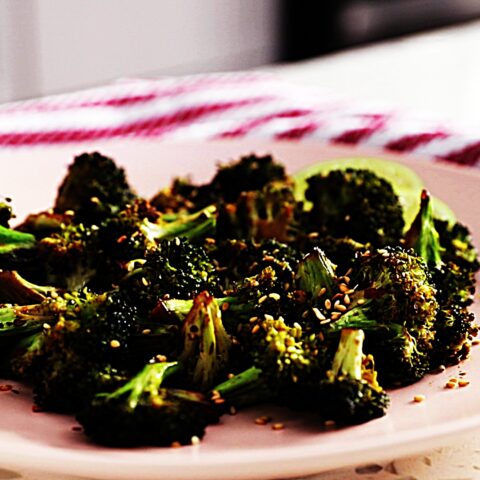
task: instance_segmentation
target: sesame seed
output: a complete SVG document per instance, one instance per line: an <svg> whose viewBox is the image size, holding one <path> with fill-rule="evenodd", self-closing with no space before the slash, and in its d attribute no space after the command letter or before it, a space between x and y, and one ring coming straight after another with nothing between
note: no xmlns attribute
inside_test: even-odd
<svg viewBox="0 0 480 480"><path fill-rule="evenodd" d="M339 288L342 293L346 293L349 289L349 288L345 283L341 283L339 286Z"/></svg>
<svg viewBox="0 0 480 480"><path fill-rule="evenodd" d="M145 329L140 332L144 335L147 335L151 333L151 329Z"/></svg>
<svg viewBox="0 0 480 480"><path fill-rule="evenodd" d="M456 377L452 377L448 380L451 382L457 383L458 382L458 378Z"/></svg>
<svg viewBox="0 0 480 480"><path fill-rule="evenodd" d="M321 321L320 322L321 326L322 325L330 323L331 319L325 319Z"/></svg>
<svg viewBox="0 0 480 480"><path fill-rule="evenodd" d="M255 325L252 330L253 335L254 334L256 333L260 330L260 326L259 325Z"/></svg>
<svg viewBox="0 0 480 480"><path fill-rule="evenodd" d="M302 318L306 318L308 315L309 312L310 311L306 310L302 313Z"/></svg>
<svg viewBox="0 0 480 480"><path fill-rule="evenodd" d="M176 246L179 246L181 242L179 238L177 237L175 237L174 241Z"/></svg>
<svg viewBox="0 0 480 480"><path fill-rule="evenodd" d="M346 293L343 299L343 300L346 305L350 305L351 301L349 295L347 294Z"/></svg>
<svg viewBox="0 0 480 480"><path fill-rule="evenodd" d="M321 320L325 320L326 317L322 314L318 308L314 307L315 308L312 308L313 313L314 313L317 318L317 319Z"/></svg>
<svg viewBox="0 0 480 480"><path fill-rule="evenodd" d="M327 420L324 422L324 426L328 428L334 427L336 424L335 420Z"/></svg>
<svg viewBox="0 0 480 480"><path fill-rule="evenodd" d="M75 214L76 213L72 210L67 210L63 213L67 216L74 216Z"/></svg>
<svg viewBox="0 0 480 480"><path fill-rule="evenodd" d="M44 329L47 330L51 329L51 327L48 323L44 323L43 326Z"/></svg>
<svg viewBox="0 0 480 480"><path fill-rule="evenodd" d="M445 388L449 389L453 389L456 388L457 384L458 383L454 382L449 381L445 384Z"/></svg>
<svg viewBox="0 0 480 480"><path fill-rule="evenodd" d="M471 382L467 380L463 380L463 379L458 382L459 387L465 387L469 385L470 383Z"/></svg>
<svg viewBox="0 0 480 480"><path fill-rule="evenodd" d="M148 280L144 277L142 277L141 281L144 286L148 286L149 284Z"/></svg>
<svg viewBox="0 0 480 480"><path fill-rule="evenodd" d="M319 297L325 294L327 290L325 287L322 287L318 293L318 297Z"/></svg>
<svg viewBox="0 0 480 480"><path fill-rule="evenodd" d="M362 298L358 300L357 303L359 305L363 305L365 303L365 299Z"/></svg>
<svg viewBox="0 0 480 480"><path fill-rule="evenodd" d="M226 302L221 305L221 310L223 311L227 311L229 309L230 305L228 302Z"/></svg>
<svg viewBox="0 0 480 480"><path fill-rule="evenodd" d="M215 404L221 404L225 403L225 399L221 398L216 398L214 401Z"/></svg>
<svg viewBox="0 0 480 480"><path fill-rule="evenodd" d="M345 294L351 295L351 294L355 293L355 289L350 289L346 291Z"/></svg>
<svg viewBox="0 0 480 480"><path fill-rule="evenodd" d="M91 202L96 204L100 204L100 201L98 197L93 196L93 197L90 198L90 200Z"/></svg>
<svg viewBox="0 0 480 480"><path fill-rule="evenodd" d="M280 296L278 293L271 293L267 296L270 298L271 298L276 301L280 300L281 297Z"/></svg>
<svg viewBox="0 0 480 480"><path fill-rule="evenodd" d="M308 237L314 239L312 238L317 238L319 235L319 233L317 232L312 232L308 234Z"/></svg>
<svg viewBox="0 0 480 480"><path fill-rule="evenodd" d="M261 425L261 426L265 425L271 421L270 417L262 416L255 419L254 422L257 425Z"/></svg>
<svg viewBox="0 0 480 480"><path fill-rule="evenodd" d="M214 238L208 237L206 239L205 237L205 242L208 244L215 244L216 242Z"/></svg>
<svg viewBox="0 0 480 480"><path fill-rule="evenodd" d="M346 275L343 277L346 283L349 283L350 281L350 277Z"/></svg>
<svg viewBox="0 0 480 480"><path fill-rule="evenodd" d="M194 445L199 445L200 443L200 438L197 436L192 436L191 439L191 444Z"/></svg>
<svg viewBox="0 0 480 480"><path fill-rule="evenodd" d="M113 348L119 348L121 345L119 341L117 340L111 340L110 343L110 347Z"/></svg>
<svg viewBox="0 0 480 480"><path fill-rule="evenodd" d="M261 296L258 300L258 304L261 304L268 298L267 295L265 295Z"/></svg>
<svg viewBox="0 0 480 480"><path fill-rule="evenodd" d="M339 311L341 312L345 312L347 309L347 307L346 306L341 304L336 304L334 308Z"/></svg>
<svg viewBox="0 0 480 480"><path fill-rule="evenodd" d="M182 446L180 442L176 441L175 441L171 443L170 447L173 448L180 448Z"/></svg>
<svg viewBox="0 0 480 480"><path fill-rule="evenodd" d="M349 276L353 271L352 267L351 269L350 267L345 274L345 276Z"/></svg>
<svg viewBox="0 0 480 480"><path fill-rule="evenodd" d="M332 306L331 301L328 299L326 299L325 302L325 308L328 310L330 310Z"/></svg>
<svg viewBox="0 0 480 480"><path fill-rule="evenodd" d="M271 428L276 431L283 430L285 427L286 426L282 423L274 423Z"/></svg>
<svg viewBox="0 0 480 480"><path fill-rule="evenodd" d="M227 376L228 379L230 379L234 377L235 375L233 373L229 373Z"/></svg>
<svg viewBox="0 0 480 480"><path fill-rule="evenodd" d="M426 398L425 395L421 394L418 394L413 397L413 401L416 403L420 403L424 402Z"/></svg>
<svg viewBox="0 0 480 480"><path fill-rule="evenodd" d="M331 320L334 321L338 320L339 317L340 319L341 313L339 312L332 312L331 315Z"/></svg>
<svg viewBox="0 0 480 480"><path fill-rule="evenodd" d="M475 346L480 344L480 339L475 339L472 341L472 345L474 345Z"/></svg>
<svg viewBox="0 0 480 480"><path fill-rule="evenodd" d="M255 317L251 317L249 320L250 323L255 323L258 319L258 317L254 316Z"/></svg>
<svg viewBox="0 0 480 480"><path fill-rule="evenodd" d="M155 359L158 361L156 362L162 363L167 361L167 357L164 355L159 354L155 356Z"/></svg>

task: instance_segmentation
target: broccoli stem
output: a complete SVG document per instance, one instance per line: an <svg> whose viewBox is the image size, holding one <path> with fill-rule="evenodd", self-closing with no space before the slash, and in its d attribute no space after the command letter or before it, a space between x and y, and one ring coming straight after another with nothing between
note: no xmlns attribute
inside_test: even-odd
<svg viewBox="0 0 480 480"><path fill-rule="evenodd" d="M168 240L176 237L180 237L192 240L203 237L213 232L216 224L216 214L217 210L215 206L211 205L195 213L187 215L179 215L176 220L168 221L163 220L159 223L153 223L148 221L144 221L140 229L147 239L153 243L163 240Z"/></svg>
<svg viewBox="0 0 480 480"><path fill-rule="evenodd" d="M236 375L215 387L212 391L217 393L226 401L227 405L235 406L236 408L240 408L269 401L273 398L273 394L264 381L262 370L256 367L250 367L250 368Z"/></svg>
<svg viewBox="0 0 480 480"><path fill-rule="evenodd" d="M36 242L34 235L13 230L0 225L0 254L8 253L14 250L22 248L23 249L33 248L35 246Z"/></svg>
<svg viewBox="0 0 480 480"><path fill-rule="evenodd" d="M443 264L441 256L443 249L440 244L440 237L435 227L430 194L426 189L421 192L420 207L416 217L405 236L407 246L413 249L429 266L438 267Z"/></svg>
<svg viewBox="0 0 480 480"><path fill-rule="evenodd" d="M97 394L97 398L106 397L113 399L127 395L127 404L129 409L134 410L138 404L142 396L147 392L154 398L158 395L158 391L166 378L178 372L181 369L177 362L164 362L160 363L147 364L141 371L130 380L112 393L103 393Z"/></svg>
<svg viewBox="0 0 480 480"><path fill-rule="evenodd" d="M363 330L359 329L346 328L342 330L338 348L335 354L332 366L331 374L333 375L333 378L346 377L356 380L362 380L363 343L365 336Z"/></svg>
<svg viewBox="0 0 480 480"><path fill-rule="evenodd" d="M312 252L305 257L300 263L298 268L297 275L298 285L300 289L310 294L314 298L318 297L319 292L322 288L326 288L328 295L332 293L335 287L335 265L330 261L322 250L316 247Z"/></svg>

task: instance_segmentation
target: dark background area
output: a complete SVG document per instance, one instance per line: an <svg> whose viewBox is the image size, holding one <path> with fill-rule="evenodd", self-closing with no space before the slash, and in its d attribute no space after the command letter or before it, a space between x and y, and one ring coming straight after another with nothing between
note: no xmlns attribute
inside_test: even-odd
<svg viewBox="0 0 480 480"><path fill-rule="evenodd" d="M292 61L304 59L380 40L394 38L404 35L469 21L480 17L480 0L316 0L281 0L282 40L280 55L282 61Z"/></svg>

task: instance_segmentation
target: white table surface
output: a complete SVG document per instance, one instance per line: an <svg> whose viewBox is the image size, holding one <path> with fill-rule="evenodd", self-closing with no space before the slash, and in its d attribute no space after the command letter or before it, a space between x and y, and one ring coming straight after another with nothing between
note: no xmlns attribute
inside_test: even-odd
<svg viewBox="0 0 480 480"><path fill-rule="evenodd" d="M438 119L454 125L461 129L480 132L480 21L469 24L405 38L308 61L285 65L279 65L262 69L278 74L292 82L317 88L326 94L336 98L351 99L377 105L411 111L418 115ZM480 431L478 435L467 437L455 444L413 457L398 459L392 462L365 465L316 475L311 480L457 480L480 479ZM32 471L13 471L0 469L0 479L58 480L66 478Z"/></svg>

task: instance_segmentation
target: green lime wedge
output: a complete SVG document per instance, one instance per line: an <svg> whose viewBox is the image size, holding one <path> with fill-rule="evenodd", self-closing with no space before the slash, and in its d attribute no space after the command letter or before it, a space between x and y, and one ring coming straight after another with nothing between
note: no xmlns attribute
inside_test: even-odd
<svg viewBox="0 0 480 480"><path fill-rule="evenodd" d="M373 171L380 177L385 179L391 183L394 190L398 196L403 209L405 224L407 228L415 217L418 211L421 191L424 187L424 183L418 175L407 166L392 161L376 158L368 158L360 157L358 158L350 158L336 159L315 164L310 166L295 173L294 177L295 183L295 195L298 201L304 199L304 194L307 186L306 179L313 175L320 173L327 173L332 170L351 168L365 168ZM447 220L454 223L456 218L452 210L443 202L436 198L432 202L435 216Z"/></svg>

